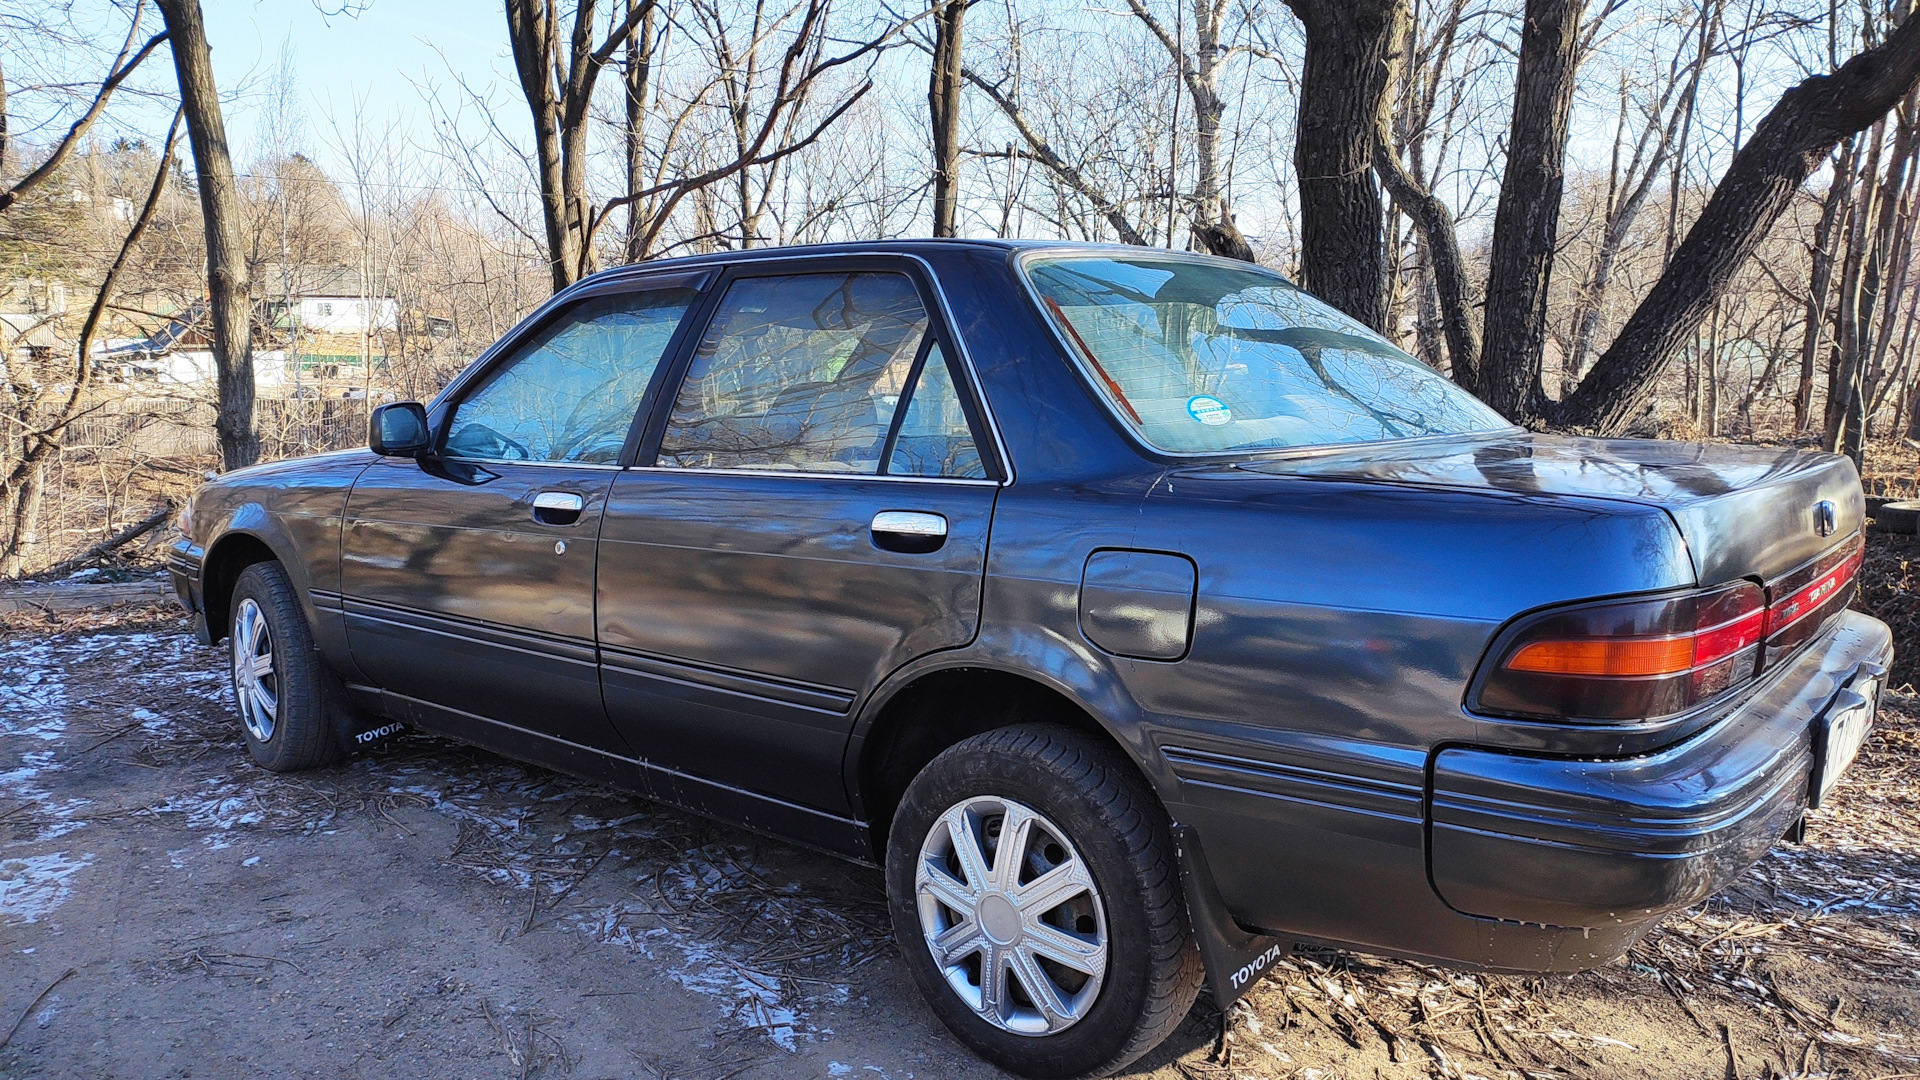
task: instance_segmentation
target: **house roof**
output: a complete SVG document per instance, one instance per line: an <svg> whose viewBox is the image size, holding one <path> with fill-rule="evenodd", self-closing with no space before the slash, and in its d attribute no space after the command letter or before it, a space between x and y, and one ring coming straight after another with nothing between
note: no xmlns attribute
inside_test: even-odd
<svg viewBox="0 0 1920 1080"><path fill-rule="evenodd" d="M183 311L175 315L160 329L148 338L126 342L108 349L107 356L112 357L146 354L161 354L173 348L196 324L208 315L207 301L199 300L191 304Z"/></svg>
<svg viewBox="0 0 1920 1080"><path fill-rule="evenodd" d="M7 343L15 345L50 346L57 343L53 323L46 315L18 313L0 313L0 325L4 326Z"/></svg>
<svg viewBox="0 0 1920 1080"><path fill-rule="evenodd" d="M297 265L269 262L255 268L252 275L254 296L264 300L284 296L299 298L360 299L366 298L391 299L393 290L377 283L370 286L358 267L349 266Z"/></svg>

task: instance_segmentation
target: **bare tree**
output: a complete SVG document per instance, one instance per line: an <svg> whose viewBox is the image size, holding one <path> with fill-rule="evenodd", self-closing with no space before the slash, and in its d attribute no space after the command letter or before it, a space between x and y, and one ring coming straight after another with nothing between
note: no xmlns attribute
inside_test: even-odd
<svg viewBox="0 0 1920 1080"><path fill-rule="evenodd" d="M181 101L193 152L206 241L209 304L212 317L218 400L215 428L225 467L230 470L253 464L259 458L259 440L254 428L255 379L251 345L251 283L246 258L241 197L236 183L199 0L156 0L168 27Z"/></svg>
<svg viewBox="0 0 1920 1080"><path fill-rule="evenodd" d="M1882 45L1860 52L1831 74L1811 77L1785 92L1733 159L1713 195L1659 279L1614 342L1559 410L1559 422L1608 433L1623 431L1646 403L1653 381L1683 343L1697 331L1737 271L1788 206L1794 194L1841 140L1870 126L1920 84L1920 18L1906 17Z"/></svg>
<svg viewBox="0 0 1920 1080"><path fill-rule="evenodd" d="M706 199L711 188L732 182L740 216L733 230L726 230L710 218L712 206L703 207L709 221L695 228L695 235L716 238L730 231L744 245L752 243L758 217L767 207L770 185L763 176L756 187L747 180L754 171L776 165L812 146L872 90L872 78L863 77L830 105L809 113L815 92L841 72L875 56L901 28L896 25L835 55L826 51L831 0L804 0L788 18L757 17L746 45L737 52L715 6L695 0L696 21L704 26L714 66L711 78L690 96L667 127L669 148L710 95L717 93L723 102L724 136L731 141L731 154L707 159L706 167L681 168L687 160L664 152L654 183L608 201L588 214L581 249L589 250L598 231L615 211L642 203L649 207L643 232L627 240L628 251L653 255L676 209L691 196ZM768 58L761 52L785 30L787 46Z"/></svg>
<svg viewBox="0 0 1920 1080"><path fill-rule="evenodd" d="M1192 0L1194 47L1189 53L1178 25L1171 30L1140 0L1127 0L1129 9L1169 54L1192 104L1196 174L1190 201L1193 211L1192 234L1205 250L1221 256L1253 262L1253 250L1236 223L1225 190L1221 142L1226 103L1221 94L1221 75L1228 60L1244 50L1223 41L1230 8L1225 0Z"/></svg>
<svg viewBox="0 0 1920 1080"><path fill-rule="evenodd" d="M639 21L627 38L623 76L624 129L623 140L625 155L626 192L630 194L648 188L646 145L646 124L653 85L655 56L661 43L657 0L625 0L625 19L632 20L638 14ZM649 208L644 200L636 199L628 205L628 226L624 252L627 263L637 262L646 258L647 252L641 241L647 230Z"/></svg>
<svg viewBox="0 0 1920 1080"><path fill-rule="evenodd" d="M0 212L5 212L23 195L43 184L60 169L106 109L115 92L139 66L169 36L165 32L152 36L135 50L144 9L143 3L135 7L125 41L87 106L38 165L10 185L0 189ZM8 104L4 78L0 78L0 164L4 164L9 149Z"/></svg>
<svg viewBox="0 0 1920 1080"><path fill-rule="evenodd" d="M933 169L933 236L950 237L957 235L958 181L960 154L959 123L963 78L962 52L964 17L973 0L940 0L933 8L933 37L928 95L929 121L932 131Z"/></svg>
<svg viewBox="0 0 1920 1080"><path fill-rule="evenodd" d="M182 116L176 112L145 200L99 284L77 339L73 370L65 396L50 415L40 416L33 407L38 401L20 394L18 379L12 379L15 402L13 421L23 430L18 440L22 451L0 481L0 492L5 492L5 533L0 538L0 577L14 577L31 568L38 542L40 506L44 491L46 461L60 446L78 414L94 369L90 350L121 275L160 203L173 162L177 129ZM0 367L5 367L5 354L0 354Z"/></svg>
<svg viewBox="0 0 1920 1080"><path fill-rule="evenodd" d="M507 0L505 7L510 42L520 85L533 122L537 174L553 289L557 292L593 270L594 255L586 236L591 217L586 190L589 109L599 74L652 9L650 4L630 6L599 44L594 44L596 0L576 0L569 25L564 25L557 0Z"/></svg>

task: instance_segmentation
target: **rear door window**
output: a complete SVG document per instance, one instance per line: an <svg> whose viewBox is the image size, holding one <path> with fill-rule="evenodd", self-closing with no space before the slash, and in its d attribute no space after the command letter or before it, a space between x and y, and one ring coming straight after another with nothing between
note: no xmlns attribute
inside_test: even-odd
<svg viewBox="0 0 1920 1080"><path fill-rule="evenodd" d="M973 477L985 475L943 354L930 339L930 318L910 277L891 271L857 271L741 278L731 284L693 356L665 428L656 464L668 468L738 469L853 474L895 474ZM927 370L920 395L910 390L917 364ZM900 416L901 405L923 395L923 403Z"/></svg>
<svg viewBox="0 0 1920 1080"><path fill-rule="evenodd" d="M494 369L456 406L442 452L451 457L481 460L616 464L634 416L675 330L699 294L693 287L674 287L588 298L573 306Z"/></svg>

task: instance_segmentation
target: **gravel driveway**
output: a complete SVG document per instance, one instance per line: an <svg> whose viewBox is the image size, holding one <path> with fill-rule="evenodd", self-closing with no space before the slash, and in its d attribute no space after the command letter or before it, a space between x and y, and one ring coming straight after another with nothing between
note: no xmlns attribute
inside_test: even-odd
<svg viewBox="0 0 1920 1080"><path fill-rule="evenodd" d="M0 632L0 1026L20 1021L0 1050L0 1076L23 1077L773 1078L778 1077L964 1078L998 1076L949 1039L921 1004L889 941L879 873L437 739L404 734L344 764L295 777L267 773L248 762L229 709L220 653L194 645L174 615L153 610ZM1771 857L1734 893L1686 914L1613 969L1563 980L1478 978L1355 957L1303 955L1235 1010L1230 1041L1216 1046L1220 1016L1203 1002L1173 1040L1131 1074L1152 1077L1694 1076L1816 1070L1861 1077L1914 1071L1920 898L1910 745L1890 747L1877 736L1852 818L1882 830L1865 837L1829 826L1832 842ZM1878 783L1902 769L1904 788Z"/></svg>

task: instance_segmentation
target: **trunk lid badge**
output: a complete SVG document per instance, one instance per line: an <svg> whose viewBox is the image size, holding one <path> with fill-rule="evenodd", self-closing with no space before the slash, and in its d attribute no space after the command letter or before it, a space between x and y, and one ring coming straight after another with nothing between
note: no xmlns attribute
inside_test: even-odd
<svg viewBox="0 0 1920 1080"><path fill-rule="evenodd" d="M1836 528L1836 512L1833 502L1826 500L1820 500L1813 505L1813 517L1814 527L1817 535L1824 537L1832 535Z"/></svg>

